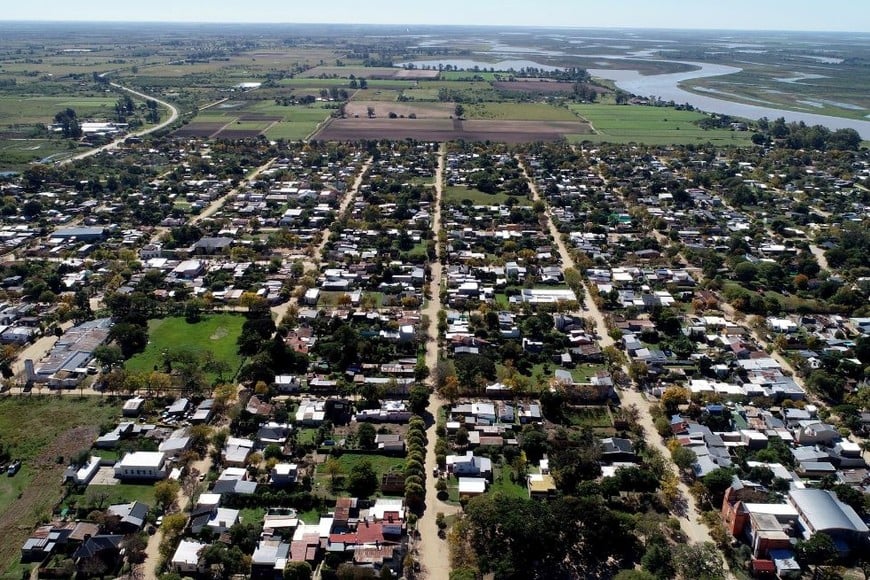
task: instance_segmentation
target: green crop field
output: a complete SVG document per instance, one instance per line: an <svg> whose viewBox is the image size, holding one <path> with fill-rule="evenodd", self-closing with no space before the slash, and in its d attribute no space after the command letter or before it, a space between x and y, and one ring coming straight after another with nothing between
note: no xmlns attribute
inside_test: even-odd
<svg viewBox="0 0 870 580"><path fill-rule="evenodd" d="M473 119L516 120L541 121L577 121L577 116L567 109L544 103L482 103L465 106L464 118Z"/></svg>
<svg viewBox="0 0 870 580"><path fill-rule="evenodd" d="M238 370L243 361L237 350L237 340L245 320L242 316L231 314L216 314L204 317L200 322L191 324L181 317L152 320L149 324L149 342L144 351L127 361L126 368L135 371L149 371L163 368L163 352L192 351L202 353L210 351L216 359L227 363L233 374ZM209 375L210 380L216 378Z"/></svg>
<svg viewBox="0 0 870 580"><path fill-rule="evenodd" d="M497 78L508 76L503 73L487 72L461 71L442 71L440 74L440 79L448 81L468 81L475 80L478 78L487 81L494 81L499 79Z"/></svg>
<svg viewBox="0 0 870 580"><path fill-rule="evenodd" d="M569 109L591 123L597 134L573 136L571 140L623 143L636 142L650 144L688 144L709 142L719 145L745 145L750 143L750 133L733 131L724 129L703 130L694 123L704 117L703 113L656 107L592 104L569 105Z"/></svg>

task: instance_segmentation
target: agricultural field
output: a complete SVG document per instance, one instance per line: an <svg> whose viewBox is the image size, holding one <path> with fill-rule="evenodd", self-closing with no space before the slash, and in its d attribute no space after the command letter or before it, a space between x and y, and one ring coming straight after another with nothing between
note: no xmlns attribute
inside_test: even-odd
<svg viewBox="0 0 870 580"><path fill-rule="evenodd" d="M623 143L635 142L649 144L696 144L708 142L719 145L745 145L750 143L751 133L723 129L705 130L696 125L696 121L705 118L704 114L697 112L676 110L671 108L596 104L571 104L569 109L590 123L595 135L571 136L572 140Z"/></svg>
<svg viewBox="0 0 870 580"><path fill-rule="evenodd" d="M577 122L577 117L568 108L543 103L483 103L465 106L464 117L471 119L502 120L539 121L560 121Z"/></svg>
<svg viewBox="0 0 870 580"><path fill-rule="evenodd" d="M4 539L0 544L0 570L6 570L17 558L20 546L43 516L48 515L62 498L63 489L58 483L70 457L89 447L98 434L100 425L120 415L120 410L117 401L93 397L83 398L65 394L62 398L54 396L37 396L5 397L0 400L0 442L9 447L11 458L22 460L23 466L16 476L0 478L0 534Z"/></svg>
<svg viewBox="0 0 870 580"><path fill-rule="evenodd" d="M350 140L380 138L401 140L408 138L420 140L437 141L465 140L470 141L496 141L510 143L517 143L558 140L568 135L577 135L590 132L589 125L577 119L570 121L533 121L430 119L349 118L330 120L317 134L317 138L323 140Z"/></svg>
<svg viewBox="0 0 870 580"><path fill-rule="evenodd" d="M225 362L230 370L230 377L237 372L243 361L237 352L237 340L245 320L243 316L231 314L212 314L193 324L189 323L182 317L153 320L149 323L149 342L144 351L127 361L126 368L133 371L152 371L155 367L162 370L164 362L164 354L182 351L191 351L197 353L211 352L216 360ZM207 375L207 379L214 380L215 376Z"/></svg>
<svg viewBox="0 0 870 580"><path fill-rule="evenodd" d="M326 108L328 103L319 102L311 105L280 105L271 100L229 101L204 111L194 119L177 130L174 135L184 137L243 138L257 137L262 134L271 139L301 140L313 133L324 120L330 116L331 110Z"/></svg>
<svg viewBox="0 0 870 580"><path fill-rule="evenodd" d="M27 164L37 161L45 162L59 160L78 151L75 145L62 139L32 139L14 136L14 133L5 133L0 140L0 171L21 171Z"/></svg>
<svg viewBox="0 0 870 580"><path fill-rule="evenodd" d="M368 117L368 108L373 107L375 117L388 118L390 113L394 113L400 117L408 117L414 114L417 119L448 119L452 117L455 107L452 103L390 103L379 101L352 101L346 106L345 110L347 117Z"/></svg>

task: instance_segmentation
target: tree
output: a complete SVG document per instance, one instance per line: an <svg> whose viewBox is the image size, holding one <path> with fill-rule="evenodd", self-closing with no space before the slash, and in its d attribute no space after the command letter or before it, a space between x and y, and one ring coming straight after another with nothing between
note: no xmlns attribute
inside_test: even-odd
<svg viewBox="0 0 870 580"><path fill-rule="evenodd" d="M667 414L670 415L677 413L679 405L684 404L689 402L689 394L687 389L683 387L673 386L667 388L662 395L661 400L661 404Z"/></svg>
<svg viewBox="0 0 870 580"><path fill-rule="evenodd" d="M109 332L109 338L117 344L125 358L129 358L134 354L144 349L148 342L148 332L146 327L141 325L125 322L119 322L113 326Z"/></svg>
<svg viewBox="0 0 870 580"><path fill-rule="evenodd" d="M181 534L187 525L187 515L183 513L176 513L165 516L161 528L165 537L174 538Z"/></svg>
<svg viewBox="0 0 870 580"><path fill-rule="evenodd" d="M814 577L817 577L819 566L827 565L833 562L838 554L836 546L830 536L823 532L816 532L809 540L803 541L798 541L795 548L798 559L803 565L813 566L814 570Z"/></svg>
<svg viewBox="0 0 870 580"><path fill-rule="evenodd" d="M288 560L284 569L283 576L284 580L310 580L312 576L313 570L308 562Z"/></svg>
<svg viewBox="0 0 870 580"><path fill-rule="evenodd" d="M465 112L464 106L460 103L457 103L454 109L454 115L457 119L461 119L464 116Z"/></svg>
<svg viewBox="0 0 870 580"><path fill-rule="evenodd" d="M167 479L159 482L154 485L154 494L155 500L162 508L165 511L173 505L177 498L180 488L180 484L175 480L171 480Z"/></svg>
<svg viewBox="0 0 870 580"><path fill-rule="evenodd" d="M343 470L341 463L334 457L330 457L323 465L323 472L330 476L330 485L334 490L336 479L338 475L342 474Z"/></svg>
<svg viewBox="0 0 870 580"><path fill-rule="evenodd" d="M359 445L362 449L373 449L377 446L375 442L377 434L373 425L369 423L361 423L357 432L357 437Z"/></svg>
<svg viewBox="0 0 870 580"><path fill-rule="evenodd" d="M371 462L366 459L357 464L352 468L348 477L348 481L347 488L350 493L361 498L366 498L373 494L377 488L378 484L377 475L372 466Z"/></svg>
<svg viewBox="0 0 870 580"><path fill-rule="evenodd" d="M120 348L114 345L102 345L93 350L93 356L102 367L106 370L110 370L115 367L120 365L124 360L124 356Z"/></svg>
<svg viewBox="0 0 870 580"><path fill-rule="evenodd" d="M459 398L460 394L459 387L459 381L457 375L449 375L444 379L444 383L440 390L440 395L452 405L454 405Z"/></svg>
<svg viewBox="0 0 870 580"><path fill-rule="evenodd" d="M673 560L674 566L679 576L686 580L724 580L725 576L723 562L721 554L714 544L706 542L701 544L681 544L675 547L673 553Z"/></svg>
<svg viewBox="0 0 870 580"><path fill-rule="evenodd" d="M422 384L418 384L411 387L409 394L409 405L412 412L416 414L422 414L428 406L430 393L429 392L429 388Z"/></svg>
<svg viewBox="0 0 870 580"><path fill-rule="evenodd" d="M671 451L671 456L673 461L681 471L688 471L691 469L697 458L695 452L680 444Z"/></svg>

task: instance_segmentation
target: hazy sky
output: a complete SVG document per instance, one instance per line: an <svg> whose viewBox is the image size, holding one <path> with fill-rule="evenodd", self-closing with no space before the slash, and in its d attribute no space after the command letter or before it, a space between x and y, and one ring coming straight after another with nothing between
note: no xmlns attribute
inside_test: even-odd
<svg viewBox="0 0 870 580"><path fill-rule="evenodd" d="M818 30L870 32L870 3L866 0L522 0L181 0L43 0L13 1L4 2L0 20L167 21L212 22L439 24L598 27L751 29L772 30Z"/></svg>

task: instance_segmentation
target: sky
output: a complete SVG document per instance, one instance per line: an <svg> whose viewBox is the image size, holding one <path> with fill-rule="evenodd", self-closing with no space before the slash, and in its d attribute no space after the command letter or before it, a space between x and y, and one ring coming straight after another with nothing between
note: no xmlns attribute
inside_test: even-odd
<svg viewBox="0 0 870 580"><path fill-rule="evenodd" d="M32 0L24 2L4 2L0 20L109 21L133 21L311 23L494 25L503 26L532 26L662 28L753 30L805 30L870 32L870 3L866 0L665 0L327 0L133 0Z"/></svg>

